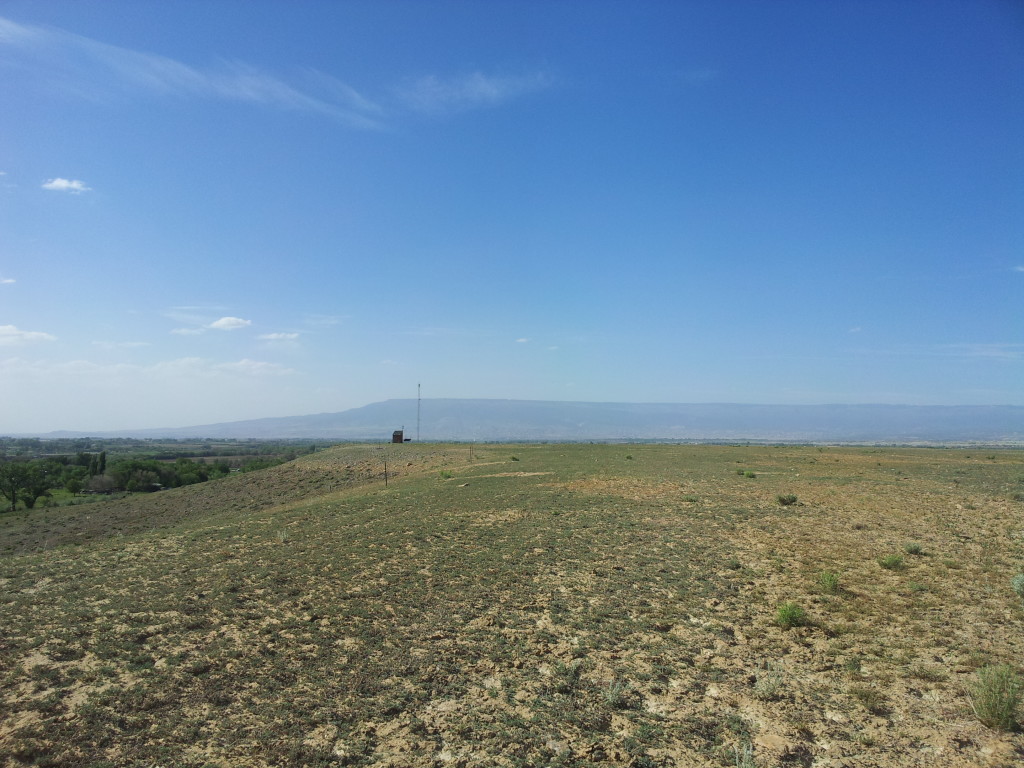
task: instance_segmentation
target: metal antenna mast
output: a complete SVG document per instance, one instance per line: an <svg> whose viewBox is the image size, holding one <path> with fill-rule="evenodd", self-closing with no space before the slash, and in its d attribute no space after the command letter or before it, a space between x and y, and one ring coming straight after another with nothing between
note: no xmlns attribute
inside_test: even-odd
<svg viewBox="0 0 1024 768"><path fill-rule="evenodd" d="M418 382L417 387L417 432L416 436L417 444L420 440L420 401L421 403L420 390L421 386Z"/></svg>

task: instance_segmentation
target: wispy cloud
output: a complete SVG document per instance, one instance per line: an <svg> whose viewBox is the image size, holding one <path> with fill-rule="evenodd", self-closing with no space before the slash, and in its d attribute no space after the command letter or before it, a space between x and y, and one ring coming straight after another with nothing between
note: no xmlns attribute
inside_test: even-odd
<svg viewBox="0 0 1024 768"><path fill-rule="evenodd" d="M6 285L15 284L16 280L13 278L0 277L0 285Z"/></svg>
<svg viewBox="0 0 1024 768"><path fill-rule="evenodd" d="M41 186L45 190L68 192L74 194L79 194L83 192L93 191L82 180L71 180L58 177L45 181Z"/></svg>
<svg viewBox="0 0 1024 768"><path fill-rule="evenodd" d="M524 338L520 338L516 339L516 343L524 344L529 342L530 341L528 338L522 337Z"/></svg>
<svg viewBox="0 0 1024 768"><path fill-rule="evenodd" d="M293 375L296 371L278 364L248 359L243 359L237 362L223 363L215 365L214 370L239 375L252 377Z"/></svg>
<svg viewBox="0 0 1024 768"><path fill-rule="evenodd" d="M427 113L444 113L499 105L513 99L549 88L553 83L552 77L543 72L521 75L501 76L489 75L479 72L445 78L432 75L426 75L413 80L396 90L400 99L408 108Z"/></svg>
<svg viewBox="0 0 1024 768"><path fill-rule="evenodd" d="M231 331L250 326L253 321L231 316L225 316L208 323L202 316L192 313L191 310L203 308L184 307L175 309L167 313L168 316L181 322L189 323L192 325L172 329L170 333L177 335L200 335L209 330Z"/></svg>
<svg viewBox="0 0 1024 768"><path fill-rule="evenodd" d="M211 329L231 331L252 325L252 321L236 317L227 316L210 323L207 327Z"/></svg>
<svg viewBox="0 0 1024 768"><path fill-rule="evenodd" d="M303 318L306 324L313 327L328 327L340 324L350 316L346 315L309 314L308 314Z"/></svg>
<svg viewBox="0 0 1024 768"><path fill-rule="evenodd" d="M262 340L275 342L276 341L293 341L298 339L300 335L299 333L291 332L279 332L275 333L268 333L257 336L258 339Z"/></svg>
<svg viewBox="0 0 1024 768"><path fill-rule="evenodd" d="M307 70L297 76L304 84L293 84L276 75L262 71L244 62L221 62L216 67L198 68L161 55L111 45L62 30L24 25L0 18L0 45L19 52L33 71L65 92L75 93L86 98L107 98L119 92L131 91L235 101L282 109L303 111L325 115L353 127L366 129L379 128L380 108L349 85L314 70Z"/></svg>
<svg viewBox="0 0 1024 768"><path fill-rule="evenodd" d="M1018 272L1024 273L1024 265L1018 265L1013 268L1013 271Z"/></svg>
<svg viewBox="0 0 1024 768"><path fill-rule="evenodd" d="M92 345L100 349L109 350L138 348L151 346L150 342L122 342L100 341L93 341Z"/></svg>
<svg viewBox="0 0 1024 768"><path fill-rule="evenodd" d="M957 357L1004 359L1024 359L1024 344L1012 343L957 343L937 345L932 349L934 354Z"/></svg>
<svg viewBox="0 0 1024 768"><path fill-rule="evenodd" d="M873 350L870 354L905 356L934 357L1001 360L1024 360L1024 343L988 342L955 343L916 345L906 345L885 349Z"/></svg>
<svg viewBox="0 0 1024 768"><path fill-rule="evenodd" d="M19 330L15 325L4 325L0 327L0 346L18 346L40 342L55 341L56 337L50 334L44 332Z"/></svg>

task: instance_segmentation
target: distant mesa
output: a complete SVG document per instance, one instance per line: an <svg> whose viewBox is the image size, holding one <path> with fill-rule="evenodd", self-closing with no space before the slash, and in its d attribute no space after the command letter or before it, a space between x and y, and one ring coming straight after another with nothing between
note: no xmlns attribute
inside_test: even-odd
<svg viewBox="0 0 1024 768"><path fill-rule="evenodd" d="M154 438L318 439L385 442L396 435L395 424L417 423L423 441L736 441L886 443L977 443L1014 445L1024 443L1024 406L805 405L709 404L641 404L475 399L422 399L421 416L417 413L417 399L393 399L335 413L261 419L177 428L163 428L87 434L91 436ZM88 433L55 432L41 437L84 436Z"/></svg>

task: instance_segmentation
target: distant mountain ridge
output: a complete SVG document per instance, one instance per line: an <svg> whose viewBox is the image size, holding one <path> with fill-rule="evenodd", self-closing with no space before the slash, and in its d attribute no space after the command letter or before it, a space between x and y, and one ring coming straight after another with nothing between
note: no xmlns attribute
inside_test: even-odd
<svg viewBox="0 0 1024 768"><path fill-rule="evenodd" d="M659 440L934 443L1024 443L1024 406L802 405L710 404L647 404L475 399L423 399L420 404L420 418L417 430L417 399L392 399L340 412L290 417L278 417L176 428L161 428L100 433L53 432L42 437L111 436L143 438L329 439L342 441L389 440L393 430L404 427L406 437L426 441L596 441Z"/></svg>

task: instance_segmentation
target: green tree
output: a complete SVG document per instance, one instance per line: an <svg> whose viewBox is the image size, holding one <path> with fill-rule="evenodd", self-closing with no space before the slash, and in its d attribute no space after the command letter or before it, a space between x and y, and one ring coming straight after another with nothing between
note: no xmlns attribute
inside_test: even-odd
<svg viewBox="0 0 1024 768"><path fill-rule="evenodd" d="M23 461L9 461L0 463L0 494L10 501L10 511L15 511L19 499L22 495L25 482L30 471L28 463Z"/></svg>
<svg viewBox="0 0 1024 768"><path fill-rule="evenodd" d="M34 508L35 503L41 496L48 495L51 488L60 480L60 467L53 462L45 462L32 462L27 464L22 480L22 500L28 510Z"/></svg>

